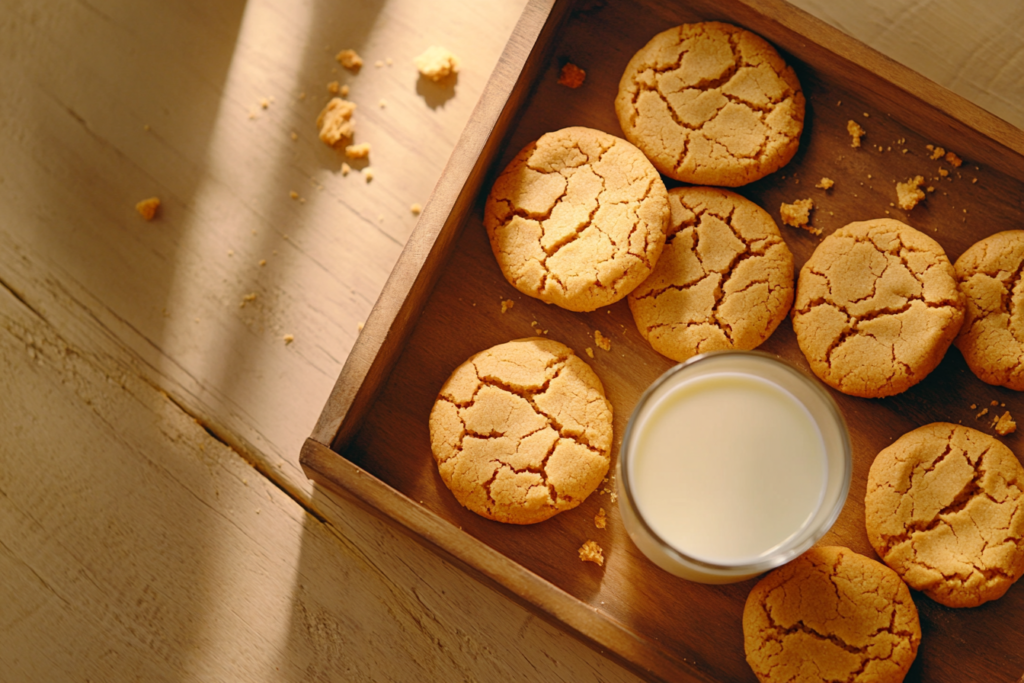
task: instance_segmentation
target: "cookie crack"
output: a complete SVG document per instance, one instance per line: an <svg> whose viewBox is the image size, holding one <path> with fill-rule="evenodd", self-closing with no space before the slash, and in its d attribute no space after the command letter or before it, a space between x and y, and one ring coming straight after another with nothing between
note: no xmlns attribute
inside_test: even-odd
<svg viewBox="0 0 1024 683"><path fill-rule="evenodd" d="M951 501L934 515L931 520L914 522L907 524L902 533L893 535L881 534L880 539L883 544L884 552L882 556L887 558L897 546L912 540L918 535L935 529L944 524L953 529L946 518L965 509L976 497L983 496L991 498L990 494L981 487L980 482L985 473L984 458L990 452L987 448L978 458L972 478L968 481ZM917 554L915 549L915 561L917 561Z"/></svg>
<svg viewBox="0 0 1024 683"><path fill-rule="evenodd" d="M506 391L526 400L537 414L545 418L550 426L558 433L560 437L574 442L592 452L599 455L604 455L604 451L590 444L585 433L574 434L554 417L537 405L535 397L544 394L548 389L551 382L559 376L564 369L564 361L563 366L558 368L554 375L547 380L541 387L535 390L528 390L515 387L504 382L498 378L490 377L479 377L482 384ZM549 364L549 368L554 366Z"/></svg>

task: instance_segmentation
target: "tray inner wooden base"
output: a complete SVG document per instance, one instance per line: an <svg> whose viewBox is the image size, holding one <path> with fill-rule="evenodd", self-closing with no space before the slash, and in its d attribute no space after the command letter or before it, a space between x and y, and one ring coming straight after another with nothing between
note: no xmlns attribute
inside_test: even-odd
<svg viewBox="0 0 1024 683"><path fill-rule="evenodd" d="M625 301L589 314L571 313L523 296L505 282L492 256L481 221L482 196L411 338L372 411L345 456L423 506L644 638L691 662L711 678L724 681L755 681L743 657L741 610L754 581L723 587L702 586L671 577L648 562L625 535L611 493L594 493L581 507L536 526L514 527L487 521L461 508L439 478L429 448L427 418L441 384L456 366L474 353L499 343L540 333L569 345L592 365L604 383L615 410L616 450L630 412L644 388L674 363L652 351L638 333ZM971 150L959 148L955 139L933 139L898 123L890 114L864 105L866 98L837 87L812 66L794 62L808 99L807 123L798 155L784 170L738 191L773 214L801 267L821 239L780 224L779 204L801 198L814 199L813 225L829 233L851 221L887 216L900 219L938 239L953 261L976 240L1001 230L1020 228L1022 183L971 161ZM655 33L676 24L706 18L685 9L654 9L610 2L605 8L574 15L496 170L500 170L522 146L547 131L582 124L621 136L612 105L619 77L629 57ZM923 382L903 395L883 400L864 400L834 394L850 427L856 468L847 506L823 543L845 545L874 558L864 530L863 499L867 472L876 453L906 431L935 420L957 422L991 432L989 421L974 416L994 400L1024 419L1024 401L1017 393L983 384L968 370L958 351L952 348L939 368ZM915 592L924 632L922 648L908 680L1015 680L1024 669L1024 581L997 602L972 610L950 610ZM895 208L895 184L919 173L936 189L910 213ZM807 368L788 319L761 348ZM587 70L587 83L576 91L556 85L558 69L567 59ZM577 549L587 540L596 540L605 551L604 568L578 560ZM940 144L964 158L961 168L928 158L927 144ZM851 118L868 130L860 149L852 149L845 126ZM611 352L600 350L593 341L595 329L612 340ZM608 528L598 531L592 520L600 507L609 514ZM813 187L824 175L836 181L829 193ZM1018 454L1023 447L1016 433L1005 440ZM501 314L501 300L515 301L513 309ZM947 178L938 177L939 166L951 171Z"/></svg>

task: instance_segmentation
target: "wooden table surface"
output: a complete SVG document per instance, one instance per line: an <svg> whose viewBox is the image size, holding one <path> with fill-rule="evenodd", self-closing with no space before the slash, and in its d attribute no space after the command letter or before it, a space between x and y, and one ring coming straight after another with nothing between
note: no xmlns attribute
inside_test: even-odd
<svg viewBox="0 0 1024 683"><path fill-rule="evenodd" d="M426 202L526 0L451 2L404 0L178 0L0 0L0 520L0 681L395 681L456 680L633 681L634 675L448 565L412 540L353 505L336 505L317 493L298 467L298 452L416 219L409 206ZM984 11L950 0L871 0L862 4L799 0L799 5L1015 124L1024 128L1024 6L1012 0L985 3ZM356 141L371 143L372 181L361 162L346 177L340 156L318 141L314 122L333 79L349 85L356 110ZM436 43L460 57L463 67L455 82L440 86L420 80L411 59ZM345 70L332 57L350 46L367 62L357 75ZM134 203L152 195L163 203L150 224L135 213Z"/></svg>

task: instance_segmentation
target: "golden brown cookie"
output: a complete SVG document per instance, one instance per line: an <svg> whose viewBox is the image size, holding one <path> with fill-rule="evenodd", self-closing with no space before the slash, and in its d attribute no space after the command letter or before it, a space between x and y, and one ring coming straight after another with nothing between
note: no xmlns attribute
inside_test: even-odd
<svg viewBox="0 0 1024 683"><path fill-rule="evenodd" d="M1001 597L1024 572L1024 469L1011 450L994 437L960 425L935 422L910 432L879 453L870 468L865 503L866 525L869 538L878 555L914 589L920 590L937 602L950 607L972 607Z"/></svg>
<svg viewBox="0 0 1024 683"><path fill-rule="evenodd" d="M972 371L984 382L1024 392L1024 283L1020 278L1024 261L1024 229L997 233L976 243L960 256L954 267L966 304L964 324L955 342Z"/></svg>
<svg viewBox="0 0 1024 683"><path fill-rule="evenodd" d="M504 343L476 354L456 369L443 386L430 416L431 447L442 479L463 506L491 520L519 524L534 524L580 504L599 485L609 468L612 433L612 407L595 372L565 345L545 338L527 338Z"/></svg>
<svg viewBox="0 0 1024 683"><path fill-rule="evenodd" d="M755 348L768 338L788 312L794 296L794 272L793 257L771 216L752 202L732 192L715 188L687 187L669 191L671 214L668 241L654 272L628 296L628 302L641 335L661 354L680 362L700 353L714 350Z"/></svg>
<svg viewBox="0 0 1024 683"><path fill-rule="evenodd" d="M938 365L961 326L964 306L951 265L941 246L928 236L894 219L876 219L848 224L823 240L801 270L793 310L793 325L800 348L817 376L839 391L856 396L874 398L896 395L918 383Z"/></svg>
<svg viewBox="0 0 1024 683"><path fill-rule="evenodd" d="M486 202L484 220L493 251L507 280L522 293L573 311L590 311L620 300L649 275L662 251L669 214L666 189L656 170L637 148L621 139L593 129L574 127L548 133L526 147L510 162L496 182Z"/></svg>
<svg viewBox="0 0 1024 683"><path fill-rule="evenodd" d="M719 22L685 24L658 34L630 60L621 78L615 108L626 138L639 147L663 174L688 183L733 187L750 183L786 165L796 153L803 125L805 101L795 72L764 39L739 27Z"/></svg>
<svg viewBox="0 0 1024 683"><path fill-rule="evenodd" d="M771 572L756 585L747 598L743 615L744 646L748 663L762 683L837 681L885 683L902 681L915 658L921 637L918 613L907 587L894 571L845 547L815 547L792 562Z"/></svg>

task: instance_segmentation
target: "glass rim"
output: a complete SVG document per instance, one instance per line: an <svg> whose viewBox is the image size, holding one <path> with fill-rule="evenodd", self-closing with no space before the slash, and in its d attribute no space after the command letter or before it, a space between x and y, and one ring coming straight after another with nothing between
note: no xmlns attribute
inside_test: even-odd
<svg viewBox="0 0 1024 683"><path fill-rule="evenodd" d="M678 562L717 572L755 575L785 564L810 548L833 526L845 505L852 479L852 449L845 419L831 395L818 383L777 355L757 350L722 350L708 352L692 357L664 372L642 394L629 418L620 449L619 465L622 494L633 516L646 533L669 557ZM841 440L844 469L840 494L833 508L815 531L804 541L779 552L772 552L765 558L752 563L738 564L718 564L690 556L674 547L652 529L637 507L630 484L629 467L631 437L640 414L654 393L674 376L698 363L728 355L754 357L768 362L782 369L818 397L839 430ZM799 403L805 403L794 396Z"/></svg>

